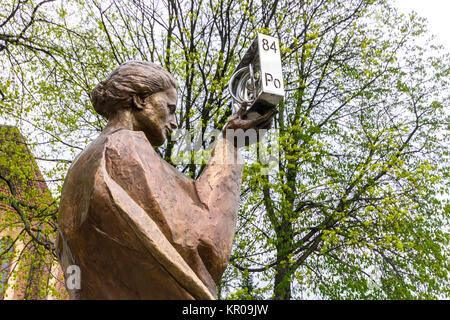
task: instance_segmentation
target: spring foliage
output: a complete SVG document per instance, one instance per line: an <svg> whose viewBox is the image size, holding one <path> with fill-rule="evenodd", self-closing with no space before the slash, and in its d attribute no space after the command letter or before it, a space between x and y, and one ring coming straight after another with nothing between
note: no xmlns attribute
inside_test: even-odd
<svg viewBox="0 0 450 320"><path fill-rule="evenodd" d="M202 137L201 150L209 147L208 130L222 129L232 112L227 84L239 59L259 31L280 38L286 96L274 125L279 133L279 163L266 171L260 163L248 164L245 169L237 233L229 266L219 287L220 298L261 297L280 299L314 298L337 299L431 299L449 296L448 224L449 220L448 188L449 56L427 39L425 21L416 15L402 16L386 0L336 0L254 1L240 0L142 1L108 0L24 1L8 0L0 13L1 122L18 126L27 138L51 186L54 198L58 199L63 178L71 161L105 127L105 121L93 111L89 98L91 89L119 64L133 59L154 61L162 65L177 78L179 86L178 124L189 131L197 130ZM179 151L179 142L172 141L157 150L167 161ZM201 172L203 164L178 165L178 170L195 179Z"/></svg>

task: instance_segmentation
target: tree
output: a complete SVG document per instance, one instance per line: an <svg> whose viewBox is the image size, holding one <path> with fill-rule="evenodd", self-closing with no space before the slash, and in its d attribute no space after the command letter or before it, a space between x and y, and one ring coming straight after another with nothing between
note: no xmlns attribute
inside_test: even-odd
<svg viewBox="0 0 450 320"><path fill-rule="evenodd" d="M283 62L288 66L285 79L288 92L285 102L280 108L279 126L281 155L278 171L268 176L258 176L258 168L248 168L247 205L242 213L246 220L246 229L241 233L247 243L235 252L235 266L241 270L264 273L274 278L273 289L275 299L290 299L293 290L330 298L431 298L447 292L448 262L444 248L448 242L448 235L442 225L448 225L448 206L437 198L437 184L448 172L448 163L441 162L448 151L442 131L447 123L443 109L448 100L448 68L445 61L434 57L423 59L424 49L409 43L410 39L424 32L423 25L413 17L406 21L386 5L372 1L348 2L305 1L298 16L291 19L278 34L284 43ZM368 286L370 268L376 268L380 274L375 289ZM262 220L257 208L266 213ZM283 33L286 27L292 34Z"/></svg>
<svg viewBox="0 0 450 320"><path fill-rule="evenodd" d="M279 162L277 168L267 168L257 163L246 166L238 228L233 254L221 288L222 298L235 286L246 287L238 278L250 277L259 291L276 299L300 298L308 295L324 298L431 298L448 295L448 199L442 196L448 193L448 148L446 144L448 120L449 58L429 43L418 45L414 41L426 35L424 21L415 15L403 17L386 0L225 1L165 1L161 2L76 0L46 4L52 13L38 20L39 44L53 51L46 52L8 43L10 55L1 57L5 70L0 87L3 97L0 115L19 125L32 143L30 147L42 163L56 199L70 161L104 127L105 121L95 114L89 100L89 92L115 67L126 60L139 59L159 62L179 80L180 105L177 115L178 123L192 134L187 139L200 150L188 150L186 163L174 162L187 140L171 141L157 151L187 175L196 178L205 164L193 161L199 153L205 153L214 141L208 133L213 129L222 129L232 112L227 83L242 55L259 31L280 37L286 95L275 124L279 134Z"/></svg>
<svg viewBox="0 0 450 320"><path fill-rule="evenodd" d="M54 247L52 237L57 229L56 222L56 212L55 203L27 146L19 131L15 127L0 126L0 237L3 243L0 253L1 261L2 287L0 291L0 296L3 298L12 280L15 282L13 286L17 296L21 295L26 299L41 299L46 297L53 288L49 289L49 281L52 277L51 273L53 265L52 258Z"/></svg>
<svg viewBox="0 0 450 320"><path fill-rule="evenodd" d="M58 53L58 48L52 45L50 38L43 38L39 36L43 26L52 23L42 15L47 5L55 0L30 1L26 0L3 2L0 17L0 59L2 66L0 97L2 110L1 115L2 120L6 116L8 120L1 122L0 127L0 234L7 244L0 252L2 263L2 281L15 280L16 294L22 295L24 299L41 299L46 297L48 293L56 294L51 283L55 276L52 272L54 250L53 237L56 230L57 212L54 201L47 188L27 142L16 128L3 126L4 123L14 123L14 116L9 116L10 111L14 109L20 114L20 100L29 85L30 76L28 67L22 69L23 65L27 66L39 59L54 59L53 53ZM3 297L8 286L1 287L0 295ZM4 265L10 270L3 270Z"/></svg>

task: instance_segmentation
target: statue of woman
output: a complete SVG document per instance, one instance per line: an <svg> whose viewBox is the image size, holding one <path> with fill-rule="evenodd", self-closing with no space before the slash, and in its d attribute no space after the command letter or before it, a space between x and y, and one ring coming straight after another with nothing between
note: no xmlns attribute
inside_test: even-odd
<svg viewBox="0 0 450 320"><path fill-rule="evenodd" d="M235 229L243 167L242 163L229 159L236 159L238 152L234 139L230 139L228 134L218 141L208 164L198 179L194 180L187 177L166 162L154 151L153 147L162 145L173 129L177 128L175 114L177 102L177 84L171 75L159 65L143 61L130 61L116 68L107 79L98 84L91 93L91 100L96 111L108 119L108 124L98 138L90 144L74 160L67 174L61 196L57 245L60 262L64 270L73 265L78 266L81 273L81 287L68 289L71 299L215 299L218 283L229 259ZM227 124L225 132L235 129L249 130L268 128L276 111L272 110L254 120L243 120L241 116L245 110L244 106Z"/></svg>

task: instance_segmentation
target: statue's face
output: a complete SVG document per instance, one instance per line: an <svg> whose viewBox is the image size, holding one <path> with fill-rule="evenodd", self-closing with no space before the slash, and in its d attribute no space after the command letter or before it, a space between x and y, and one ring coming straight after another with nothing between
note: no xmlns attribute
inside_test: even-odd
<svg viewBox="0 0 450 320"><path fill-rule="evenodd" d="M177 100L177 92L175 88L168 88L170 89L156 93L145 99L143 104L142 109L134 111L135 126L139 131L143 131L150 142L153 146L159 146L163 144L169 136L171 131L177 128L177 125L175 115Z"/></svg>

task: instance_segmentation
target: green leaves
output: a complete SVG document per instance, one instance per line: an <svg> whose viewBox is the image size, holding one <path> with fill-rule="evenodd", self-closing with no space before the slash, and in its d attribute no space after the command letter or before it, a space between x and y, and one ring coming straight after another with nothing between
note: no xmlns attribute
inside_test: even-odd
<svg viewBox="0 0 450 320"><path fill-rule="evenodd" d="M419 229L437 242L441 241L428 226L435 225L440 230L438 219L448 224L448 215L444 213L443 202L432 195L440 180L440 171L449 166L446 159L439 167L437 159L449 146L442 148L442 126L437 126L435 120L439 118L440 103L431 102L436 93L448 91L448 83L439 78L443 68L436 72L426 69L421 60L411 61L407 69L399 64L405 58L397 54L400 48L408 48L411 39L421 34L422 25L416 21L402 25L392 8L378 4L348 18L353 22L345 26L338 25L336 15L330 17L340 31L338 39L320 30L326 30L328 10L311 1L312 8L324 10L322 18L316 18L313 28L306 23L314 12L304 7L300 13L287 15L281 30L298 30L296 34L304 33L303 47L292 51L299 41L298 37L286 36L285 43L294 43L283 50L287 92L280 117L280 147L282 151L278 175L270 178L270 183L251 173L247 176L249 185L254 186L257 179L264 192L260 201L254 201L255 205L274 198L281 201L271 203L264 213L272 218L270 226L260 225L261 232L275 231L274 239L261 241L260 246L291 257L278 259L261 257L267 264L284 265L289 261L298 268L313 268L314 293L320 296L337 298L342 297L387 298L430 297L446 290L443 284L438 290L435 280L429 291L416 290L425 279L416 276L413 265L424 262L415 256L419 240L416 234ZM366 277L364 269L371 265L377 265L384 268L384 279L380 285L371 291L360 281ZM336 269L335 278L322 281L319 275L333 272L336 259L328 260L323 257L332 254L338 256L341 265L366 267ZM360 21L359 17L383 16L383 11L389 12L390 20L380 20L378 26L369 26ZM347 277L347 273L352 273L357 279L347 286L340 280ZM430 249L438 260L439 255L429 241ZM249 208L245 207L240 214L247 217ZM253 256L250 252L241 251L242 256ZM423 216L423 210L429 212L426 222ZM305 286L297 291L312 290ZM340 4L331 1L337 10ZM313 240L314 229L319 236ZM449 268L446 262L440 270ZM415 46L416 53L424 50ZM428 74L420 79L418 73ZM389 280L393 274L397 282ZM440 96L439 101L445 101L445 96ZM448 57L440 57L448 62Z"/></svg>
<svg viewBox="0 0 450 320"><path fill-rule="evenodd" d="M252 163L245 168L236 238L230 264L221 284L221 297L249 298L259 296L283 299L309 297L340 299L433 298L448 295L448 225L448 117L445 113L449 99L449 55L441 56L429 47L420 47L413 42L424 35L423 21L416 16L401 17L384 1L302 1L260 2L219 1L199 1L146 3L129 1L111 1L109 8L97 1L72 1L47 4L56 14L50 16L38 9L36 18L21 39L7 39L8 48L0 51L0 62L4 71L0 79L0 118L5 122L18 125L26 137L32 152L39 159L39 164L57 202L64 176L70 162L104 127L107 122L93 111L89 96L91 89L121 62L131 59L143 59L160 63L177 78L179 86L178 124L188 130L200 127L199 134L208 137L209 130L222 128L231 114L230 98L226 88L235 67L258 31L280 37L286 93L274 126L279 132L280 163L263 174L264 164ZM20 169L15 161L7 157L0 160L25 181L33 169ZM202 165L188 164L177 168L194 178L200 174ZM169 160L182 141L163 146L159 151ZM6 32L0 27L0 35L21 29L26 21L13 20ZM39 212L48 212L38 193L30 191L27 200L39 201ZM36 212L27 216L30 222L51 222ZM8 226L16 226L18 214L8 212ZM173 155L190 159L194 155L185 150L185 155ZM10 0L6 7L11 9L15 2Z"/></svg>

